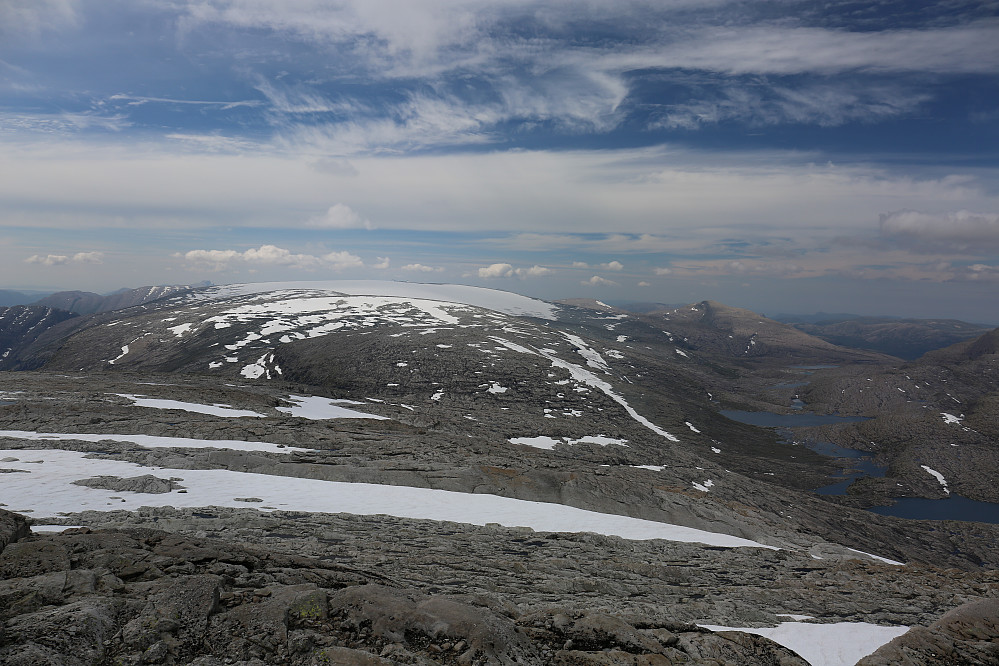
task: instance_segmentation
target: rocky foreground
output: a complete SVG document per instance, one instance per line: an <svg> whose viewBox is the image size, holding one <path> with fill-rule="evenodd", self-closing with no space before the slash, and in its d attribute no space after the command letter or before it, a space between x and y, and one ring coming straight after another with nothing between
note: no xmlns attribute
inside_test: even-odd
<svg viewBox="0 0 999 666"><path fill-rule="evenodd" d="M661 613L607 612L607 597L650 582L685 593L695 608L705 580L719 581L718 560L687 560L690 552L672 553L680 561L629 567L611 559L603 576L594 575L607 546L591 535L525 535L509 539L511 549L545 551L544 557L520 557L514 553L521 570L491 577L469 544L494 548L500 534L476 535L474 529L452 526L453 545L438 535L434 564L409 561L419 552L411 526L346 517L313 523L294 533L295 548L267 548L289 524L289 517L218 516L213 526L265 523L235 533L258 532L263 547L191 536L173 530L185 523L185 516L169 512L144 516L153 525L161 518L171 531L132 526L120 529L69 529L59 534L32 534L23 516L0 510L0 621L0 662L13 665L66 664L460 664L806 664L797 654L763 637L741 632L713 632ZM972 602L902 636L864 660L863 664L928 663L990 664L999 662L999 608L994 600ZM982 592L956 572L907 571L897 578L927 577L924 593L931 596L943 582L953 599ZM808 586L820 597L825 587L871 575L870 565L854 561L828 569ZM509 596L517 577L525 589L533 578L537 604L517 605ZM886 604L885 615L907 614L929 599ZM307 556L290 554L316 529L326 538L313 537ZM771 605L781 593L779 574L772 576ZM670 548L654 543L643 554ZM396 539L409 529L408 543ZM571 604L544 603L553 597ZM716 571L700 570L711 561ZM585 570L569 571L573 563Z"/></svg>
<svg viewBox="0 0 999 666"><path fill-rule="evenodd" d="M217 541L195 540L153 529L100 530L74 529L58 535L32 535L22 517L0 510L0 562L3 632L0 636L0 662L11 665L68 664L353 664L501 664L526 663L607 664L618 663L667 664L691 662L793 664L806 663L790 651L764 638L738 633L713 633L687 623L631 623L602 612L553 607L521 615L515 607L474 595L454 596L425 594L371 571L350 567L332 558L316 559Z"/></svg>

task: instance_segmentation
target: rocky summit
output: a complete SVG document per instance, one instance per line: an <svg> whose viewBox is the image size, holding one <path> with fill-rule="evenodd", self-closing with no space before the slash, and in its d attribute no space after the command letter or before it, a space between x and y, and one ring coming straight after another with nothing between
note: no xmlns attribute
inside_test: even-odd
<svg viewBox="0 0 999 666"><path fill-rule="evenodd" d="M636 313L595 302L546 303L507 292L453 285L336 281L149 290L117 307L25 310L0 319L6 353L0 381L0 664L813 664L999 664L999 496L992 481L999 472L999 360L994 331L909 361L870 349L846 348L755 313L709 301Z"/></svg>

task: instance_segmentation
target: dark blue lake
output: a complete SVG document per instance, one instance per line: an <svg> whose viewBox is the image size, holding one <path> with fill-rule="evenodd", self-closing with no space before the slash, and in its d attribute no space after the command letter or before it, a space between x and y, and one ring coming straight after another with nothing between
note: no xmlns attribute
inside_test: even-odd
<svg viewBox="0 0 999 666"><path fill-rule="evenodd" d="M973 500L957 495L945 499L899 498L893 506L871 507L869 511L882 515L901 518L927 520L953 520L972 521L999 524L999 504ZM874 463L869 452L839 446L830 442L807 442L806 447L824 456L850 460L849 465L841 479L832 484L818 488L814 492L821 495L845 495L850 484L862 477L885 477L885 468ZM721 410L722 415L733 420L751 425L774 428L785 431L785 439L791 440L791 428L864 421L866 417L848 417L802 413L788 414L734 410Z"/></svg>
<svg viewBox="0 0 999 666"><path fill-rule="evenodd" d="M955 520L972 521L999 524L999 503L977 501L956 495L952 495L948 498L942 499L910 498L899 498L894 506L871 507L869 511L882 515L911 519L934 520Z"/></svg>
<svg viewBox="0 0 999 666"><path fill-rule="evenodd" d="M850 459L850 463L840 480L835 483L816 489L815 492L822 495L845 495L848 486L855 480L866 476L881 477L885 476L885 468L874 463L869 452L839 446L831 442L811 441L804 444L807 448L821 455L834 458ZM778 428L786 440L792 440L790 428L863 421L866 417L849 417L800 413L784 415L768 412L756 412L733 410L722 410L722 415L734 420L751 425ZM805 405L799 399L792 402L792 409L800 409Z"/></svg>

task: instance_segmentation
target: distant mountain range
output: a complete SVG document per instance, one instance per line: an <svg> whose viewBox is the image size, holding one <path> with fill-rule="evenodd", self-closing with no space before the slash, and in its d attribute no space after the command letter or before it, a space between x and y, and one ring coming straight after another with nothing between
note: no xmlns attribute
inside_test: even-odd
<svg viewBox="0 0 999 666"><path fill-rule="evenodd" d="M917 358L930 351L980 336L989 331L992 327L950 319L923 319L845 315L826 315L821 314L803 317L786 315L777 318L781 321L791 324L797 329L837 345L880 352L908 360Z"/></svg>

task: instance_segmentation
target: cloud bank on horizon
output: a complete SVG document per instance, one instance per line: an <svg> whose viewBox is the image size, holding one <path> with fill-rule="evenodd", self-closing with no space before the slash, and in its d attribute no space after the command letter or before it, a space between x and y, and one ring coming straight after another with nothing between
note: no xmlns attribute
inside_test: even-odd
<svg viewBox="0 0 999 666"><path fill-rule="evenodd" d="M138 284L338 277L416 279L498 286L541 297L592 297L673 302L710 298L769 312L822 309L999 320L999 197L999 6L979 0L921 3L892 0L864 5L843 1L625 0L616 3L458 0L6 0L0 11L0 287L108 289Z"/></svg>

